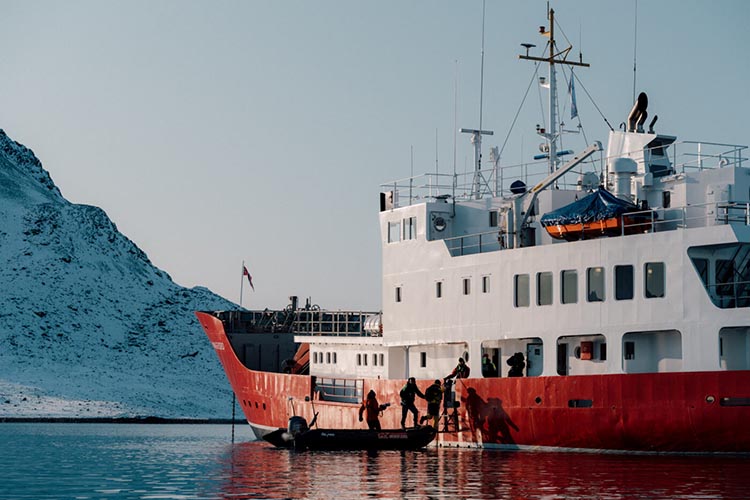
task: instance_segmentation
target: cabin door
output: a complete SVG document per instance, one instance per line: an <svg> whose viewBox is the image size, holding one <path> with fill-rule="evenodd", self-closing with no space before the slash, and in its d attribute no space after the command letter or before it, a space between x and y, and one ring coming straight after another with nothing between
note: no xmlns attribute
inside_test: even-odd
<svg viewBox="0 0 750 500"><path fill-rule="evenodd" d="M542 374L543 368L543 360L542 349L543 345L540 343L531 343L527 345L527 351L526 356L527 360L526 373L527 376L538 376Z"/></svg>

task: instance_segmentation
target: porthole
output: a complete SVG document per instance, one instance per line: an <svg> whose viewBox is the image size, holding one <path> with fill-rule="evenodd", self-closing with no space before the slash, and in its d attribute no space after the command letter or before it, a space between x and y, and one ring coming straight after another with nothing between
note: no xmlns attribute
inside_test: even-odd
<svg viewBox="0 0 750 500"><path fill-rule="evenodd" d="M537 405L541 404L542 400L542 398L537 396L534 401Z"/></svg>
<svg viewBox="0 0 750 500"><path fill-rule="evenodd" d="M706 396L705 401L710 404L714 403L715 401L715 397L711 395L707 395L709 396Z"/></svg>

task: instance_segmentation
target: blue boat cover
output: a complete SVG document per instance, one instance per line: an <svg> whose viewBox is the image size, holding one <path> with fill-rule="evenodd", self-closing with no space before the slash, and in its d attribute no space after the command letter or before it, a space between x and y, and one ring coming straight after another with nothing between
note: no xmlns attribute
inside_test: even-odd
<svg viewBox="0 0 750 500"><path fill-rule="evenodd" d="M561 225L588 223L618 217L624 213L638 211L637 205L618 198L600 186L596 191L575 202L543 215L540 220L541 224L545 227Z"/></svg>

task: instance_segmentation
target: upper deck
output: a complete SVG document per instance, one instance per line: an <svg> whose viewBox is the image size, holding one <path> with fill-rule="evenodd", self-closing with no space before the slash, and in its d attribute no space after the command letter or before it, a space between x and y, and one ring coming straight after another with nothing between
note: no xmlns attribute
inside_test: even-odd
<svg viewBox="0 0 750 500"><path fill-rule="evenodd" d="M629 214L644 217L623 219L620 226L622 233L667 231L721 224L750 225L750 170L743 154L748 146L692 141L675 142L672 136L612 132L608 154L600 153L561 177L545 190L538 193L538 197L530 208L531 214L524 230L530 233L523 246L534 246L560 242L545 235L538 221L539 216L573 202L601 183L621 198L638 204L645 210ZM462 174L426 174L382 184L381 212L385 221L382 227L384 244L412 238L418 219L404 216L422 212L432 225L426 232L428 240L442 239L454 257L511 248L503 238L504 208L530 193L528 186L538 186L548 176L546 161L504 166L495 161L490 169ZM615 166L621 157L635 161L635 170L624 176ZM418 205L425 206L424 210L412 208ZM446 227L440 230L436 222Z"/></svg>

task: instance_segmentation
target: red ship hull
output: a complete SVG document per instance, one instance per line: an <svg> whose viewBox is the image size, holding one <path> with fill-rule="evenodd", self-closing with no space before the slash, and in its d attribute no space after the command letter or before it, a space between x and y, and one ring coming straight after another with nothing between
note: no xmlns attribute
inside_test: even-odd
<svg viewBox="0 0 750 500"><path fill-rule="evenodd" d="M750 452L750 428L746 424L750 419L750 370L728 371L473 379L459 380L455 386L458 409L458 431L440 433L436 441L438 446L459 446L516 449L551 449L613 451L703 453L721 452L740 453ZM313 379L309 376L254 371L246 368L232 350L221 321L209 314L196 313L218 355L247 420L258 436L286 425L290 415L301 415L309 421L318 413L317 425L327 428L364 428L358 420L359 405L316 400L313 396ZM364 391L374 390L381 402L396 403L403 380L364 379ZM385 411L381 421L383 428L400 427L401 412L397 406ZM427 410L423 400L416 402L422 416ZM417 381L423 391L432 381Z"/></svg>

